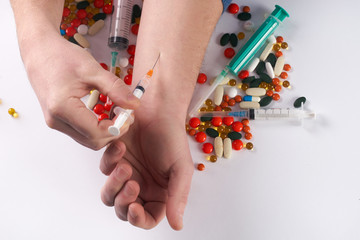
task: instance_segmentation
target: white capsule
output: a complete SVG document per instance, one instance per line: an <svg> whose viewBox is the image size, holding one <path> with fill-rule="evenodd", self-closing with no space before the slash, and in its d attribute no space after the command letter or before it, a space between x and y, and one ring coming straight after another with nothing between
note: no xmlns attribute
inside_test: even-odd
<svg viewBox="0 0 360 240"><path fill-rule="evenodd" d="M277 41L276 42L276 37L272 34L267 40L268 44L269 43L275 44Z"/></svg>
<svg viewBox="0 0 360 240"><path fill-rule="evenodd" d="M227 158L231 158L232 152L232 143L230 138L225 138L223 142L224 153L224 157Z"/></svg>
<svg viewBox="0 0 360 240"><path fill-rule="evenodd" d="M284 56L282 56L278 58L275 65L274 69L274 73L276 76L280 76L281 73L284 67L285 61L285 60Z"/></svg>
<svg viewBox="0 0 360 240"><path fill-rule="evenodd" d="M121 57L118 62L119 62L120 67L125 68L129 65L129 61L128 58L124 57Z"/></svg>
<svg viewBox="0 0 360 240"><path fill-rule="evenodd" d="M223 155L223 141L221 137L216 137L214 141L214 145L215 155L218 157L222 157Z"/></svg>
<svg viewBox="0 0 360 240"><path fill-rule="evenodd" d="M88 34L91 36L95 35L97 33L104 27L105 23L105 21L101 19L97 21L88 29Z"/></svg>
<svg viewBox="0 0 360 240"><path fill-rule="evenodd" d="M82 35L86 35L88 32L88 26L84 24L81 24L77 29L78 33Z"/></svg>
<svg viewBox="0 0 360 240"><path fill-rule="evenodd" d="M246 109L256 109L260 108L260 106L259 102L251 102L247 101L244 101L240 102L239 106L241 107L239 108Z"/></svg>
<svg viewBox="0 0 360 240"><path fill-rule="evenodd" d="M273 68L270 62L266 62L265 65L267 73L271 78L274 78L275 76Z"/></svg>
<svg viewBox="0 0 360 240"><path fill-rule="evenodd" d="M238 93L238 91L236 87L227 87L226 89L225 87L225 92L230 98L234 98Z"/></svg>
<svg viewBox="0 0 360 240"><path fill-rule="evenodd" d="M260 60L265 61L268 56L271 52L273 48L273 43L268 43L267 45L260 56Z"/></svg>
<svg viewBox="0 0 360 240"><path fill-rule="evenodd" d="M246 21L243 25L244 30L248 31L249 32L254 31L254 23L251 21Z"/></svg>
<svg viewBox="0 0 360 240"><path fill-rule="evenodd" d="M252 96L259 96L257 97L264 96L266 94L266 90L263 88L249 88L246 90L246 94Z"/></svg>
<svg viewBox="0 0 360 240"><path fill-rule="evenodd" d="M260 97L256 97L247 95L243 97L242 101L247 101L260 102L261 98Z"/></svg>
<svg viewBox="0 0 360 240"><path fill-rule="evenodd" d="M214 104L216 105L220 105L223 99L224 92L224 88L221 84L220 86L217 86L215 90L214 97Z"/></svg>
<svg viewBox="0 0 360 240"><path fill-rule="evenodd" d="M254 58L248 66L247 69L249 72L249 73L253 72L256 68L260 61L260 59L258 58Z"/></svg>
<svg viewBox="0 0 360 240"><path fill-rule="evenodd" d="M92 91L88 99L87 104L87 106L91 111L97 103L99 98L100 92L96 89Z"/></svg>

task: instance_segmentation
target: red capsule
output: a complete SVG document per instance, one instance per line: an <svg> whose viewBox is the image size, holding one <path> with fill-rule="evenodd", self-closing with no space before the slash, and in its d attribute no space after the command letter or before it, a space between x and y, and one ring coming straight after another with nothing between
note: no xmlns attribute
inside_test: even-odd
<svg viewBox="0 0 360 240"><path fill-rule="evenodd" d="M100 63L101 66L106 70L108 70L108 66L104 63Z"/></svg>
<svg viewBox="0 0 360 240"><path fill-rule="evenodd" d="M201 163L197 165L197 169L200 171L204 171L205 169L205 165Z"/></svg>
<svg viewBox="0 0 360 240"><path fill-rule="evenodd" d="M99 96L99 100L104 103L108 102L107 101L107 96L103 94L100 94Z"/></svg>
<svg viewBox="0 0 360 240"><path fill-rule="evenodd" d="M234 120L234 118L232 117L224 117L223 119L223 123L227 126L229 126L233 124Z"/></svg>
<svg viewBox="0 0 360 240"><path fill-rule="evenodd" d="M110 4L107 4L102 7L104 8L102 8L104 13L107 14L111 14L113 10L113 6L110 2Z"/></svg>
<svg viewBox="0 0 360 240"><path fill-rule="evenodd" d="M225 57L230 59L231 58L235 55L235 50L232 48L226 48L224 52Z"/></svg>
<svg viewBox="0 0 360 240"><path fill-rule="evenodd" d="M94 2L94 6L97 8L102 8L104 5L104 0L95 0Z"/></svg>
<svg viewBox="0 0 360 240"><path fill-rule="evenodd" d="M135 24L131 27L131 31L134 35L138 35L139 28L139 24Z"/></svg>
<svg viewBox="0 0 360 240"><path fill-rule="evenodd" d="M96 104L93 109L94 112L99 115L103 113L104 113L105 109L103 105L101 104Z"/></svg>
<svg viewBox="0 0 360 240"><path fill-rule="evenodd" d="M207 77L204 73L200 73L198 76L197 81L199 84L202 84L206 82L207 81Z"/></svg>
<svg viewBox="0 0 360 240"><path fill-rule="evenodd" d="M134 45L129 45L127 49L127 51L130 55L134 56L135 54L136 46Z"/></svg>
<svg viewBox="0 0 360 240"><path fill-rule="evenodd" d="M70 15L71 11L69 8L65 7L64 6L63 13L63 17L68 17Z"/></svg>
<svg viewBox="0 0 360 240"><path fill-rule="evenodd" d="M103 120L104 119L108 119L109 118L108 114L104 113L102 114L100 114L98 118L98 120L99 122Z"/></svg>
<svg viewBox="0 0 360 240"><path fill-rule="evenodd" d="M234 99L230 99L228 102L229 107L230 106L234 106L236 104L236 100Z"/></svg>
<svg viewBox="0 0 360 240"><path fill-rule="evenodd" d="M238 75L238 76L240 79L244 79L248 77L249 77L249 71L245 70L244 70L240 71L240 73Z"/></svg>
<svg viewBox="0 0 360 240"><path fill-rule="evenodd" d="M237 139L238 140L234 140L232 143L232 148L235 150L241 150L243 147L243 142L241 140Z"/></svg>
<svg viewBox="0 0 360 240"><path fill-rule="evenodd" d="M189 125L193 128L197 128L200 124L201 122L199 118L195 117L191 118L189 121Z"/></svg>
<svg viewBox="0 0 360 240"><path fill-rule="evenodd" d="M200 143L203 143L206 139L206 134L203 132L199 132L195 134L195 140Z"/></svg>
<svg viewBox="0 0 360 240"><path fill-rule="evenodd" d="M245 139L250 140L252 139L252 134L249 132L248 131L245 135Z"/></svg>
<svg viewBox="0 0 360 240"><path fill-rule="evenodd" d="M110 101L109 103L105 103L104 106L104 107L106 111L110 111L112 107L114 104L114 103Z"/></svg>
<svg viewBox="0 0 360 240"><path fill-rule="evenodd" d="M276 93L275 92L272 96L273 100L278 101L280 99L280 95Z"/></svg>
<svg viewBox="0 0 360 240"><path fill-rule="evenodd" d="M78 31L73 27L68 27L65 31L67 36L71 37Z"/></svg>
<svg viewBox="0 0 360 240"><path fill-rule="evenodd" d="M132 84L132 75L126 75L124 78L124 80L125 84L130 85Z"/></svg>
<svg viewBox="0 0 360 240"><path fill-rule="evenodd" d="M202 147L203 152L208 154L212 152L213 152L213 145L210 143L204 143Z"/></svg>
<svg viewBox="0 0 360 240"><path fill-rule="evenodd" d="M130 56L129 59L129 64L133 66L134 64L134 56Z"/></svg>
<svg viewBox="0 0 360 240"><path fill-rule="evenodd" d="M243 131L246 133L249 133L250 131L250 126L246 125L243 127Z"/></svg>
<svg viewBox="0 0 360 240"><path fill-rule="evenodd" d="M249 120L245 118L246 119L242 119L241 124L242 122L243 126L248 126L250 122L249 121Z"/></svg>
<svg viewBox="0 0 360 240"><path fill-rule="evenodd" d="M235 14L239 12L239 6L237 4L233 3L229 5L228 9L227 9L229 13L234 14Z"/></svg>
<svg viewBox="0 0 360 240"><path fill-rule="evenodd" d="M243 124L239 121L236 121L232 123L232 129L236 132L240 132L243 128Z"/></svg>
<svg viewBox="0 0 360 240"><path fill-rule="evenodd" d="M71 25L72 27L77 28L79 25L80 27L81 21L81 20L77 18L76 18L71 21Z"/></svg>
<svg viewBox="0 0 360 240"><path fill-rule="evenodd" d="M79 9L76 14L79 19L83 19L86 18L87 14L87 12L83 9Z"/></svg>
<svg viewBox="0 0 360 240"><path fill-rule="evenodd" d="M212 125L216 127L223 125L222 124L222 118L220 117L213 117L211 121Z"/></svg>

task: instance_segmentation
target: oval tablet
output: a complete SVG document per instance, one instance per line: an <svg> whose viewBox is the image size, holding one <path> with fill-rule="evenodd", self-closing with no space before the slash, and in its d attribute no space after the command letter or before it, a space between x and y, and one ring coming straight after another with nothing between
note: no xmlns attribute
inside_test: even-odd
<svg viewBox="0 0 360 240"><path fill-rule="evenodd" d="M214 99L214 104L216 105L220 105L223 99L224 92L224 88L221 84L220 86L217 86L216 90L215 88Z"/></svg>
<svg viewBox="0 0 360 240"><path fill-rule="evenodd" d="M90 43L88 41L84 36L79 33L75 33L77 34L73 34L75 35L73 36L77 43L84 48L88 48L90 47Z"/></svg>
<svg viewBox="0 0 360 240"><path fill-rule="evenodd" d="M95 89L95 90L92 91L88 99L87 103L87 107L92 110L97 103L99 98L100 93L99 91Z"/></svg>
<svg viewBox="0 0 360 240"><path fill-rule="evenodd" d="M221 137L216 137L214 142L214 146L215 154L217 157L222 157L223 153L223 141Z"/></svg>
<svg viewBox="0 0 360 240"><path fill-rule="evenodd" d="M270 77L270 78L274 78L275 76L273 68L270 62L266 62L265 65L267 73Z"/></svg>
<svg viewBox="0 0 360 240"><path fill-rule="evenodd" d="M266 94L266 90L263 88L250 88L246 90L246 94L248 95L255 96L264 96Z"/></svg>
<svg viewBox="0 0 360 240"><path fill-rule="evenodd" d="M97 21L88 29L88 35L92 36L99 32L104 26L105 24L104 20L101 19Z"/></svg>
<svg viewBox="0 0 360 240"><path fill-rule="evenodd" d="M260 61L260 59L258 58L254 58L248 66L247 69L249 72L253 72L256 68Z"/></svg>
<svg viewBox="0 0 360 240"><path fill-rule="evenodd" d="M239 108L246 109L256 109L260 108L260 104L257 102L248 102L242 101L244 102L240 102L239 106L241 107Z"/></svg>
<svg viewBox="0 0 360 240"><path fill-rule="evenodd" d="M271 52L273 47L273 43L269 42L271 43L268 43L267 45L260 56L260 60L263 61L265 61L268 56Z"/></svg>
<svg viewBox="0 0 360 240"><path fill-rule="evenodd" d="M230 138L226 138L224 139L223 148L223 153L225 158L231 158L232 150L232 145L231 140Z"/></svg>
<svg viewBox="0 0 360 240"><path fill-rule="evenodd" d="M284 56L282 56L278 58L275 65L274 70L275 77L276 76L280 76L280 74L281 74L284 67L285 61L285 60Z"/></svg>

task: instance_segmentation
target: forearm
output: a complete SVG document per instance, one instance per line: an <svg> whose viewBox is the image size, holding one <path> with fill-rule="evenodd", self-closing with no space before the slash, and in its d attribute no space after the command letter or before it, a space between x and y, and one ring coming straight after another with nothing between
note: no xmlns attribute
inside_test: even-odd
<svg viewBox="0 0 360 240"><path fill-rule="evenodd" d="M185 116L187 108L191 99L198 74L209 40L222 11L222 4L220 0L200 0L196 1L190 0L173 1L163 0L146 0L144 2L139 34L137 42L135 65L134 80L139 79L151 66L160 52L161 54L160 60L154 72L154 79L144 96L141 112L141 114L146 114L159 108L164 109L167 105L172 109L166 109L170 115L172 110L174 114Z"/></svg>
<svg viewBox="0 0 360 240"><path fill-rule="evenodd" d="M59 36L59 28L61 20L64 3L64 0L25 0L27 1L19 0L10 0L13 10L15 18L17 29L18 39L20 50L25 64L26 58L30 51L34 46L34 44L41 44L42 39L44 41L50 37Z"/></svg>

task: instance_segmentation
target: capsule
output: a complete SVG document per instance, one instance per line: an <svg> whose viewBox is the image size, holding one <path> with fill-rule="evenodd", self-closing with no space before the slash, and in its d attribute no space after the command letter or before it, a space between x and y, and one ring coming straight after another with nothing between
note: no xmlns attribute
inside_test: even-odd
<svg viewBox="0 0 360 240"><path fill-rule="evenodd" d="M273 68L270 62L266 62L265 66L266 68L267 74L272 78L276 77L275 76Z"/></svg>
<svg viewBox="0 0 360 240"><path fill-rule="evenodd" d="M231 158L232 152L232 143L230 138L225 138L223 142L223 151L224 157L228 159Z"/></svg>
<svg viewBox="0 0 360 240"><path fill-rule="evenodd" d="M273 43L268 43L268 44L263 51L260 56L260 60L263 61L265 61L268 56L271 52L273 48Z"/></svg>
<svg viewBox="0 0 360 240"><path fill-rule="evenodd" d="M222 157L223 155L223 141L221 137L216 137L214 142L214 146L215 154L217 157Z"/></svg>
<svg viewBox="0 0 360 240"><path fill-rule="evenodd" d="M251 102L243 101L239 103L240 108L245 109L256 109L260 108L260 106L259 102Z"/></svg>
<svg viewBox="0 0 360 240"><path fill-rule="evenodd" d="M274 70L275 77L276 76L280 76L280 74L281 74L285 64L285 60L284 56L282 56L278 58L275 65Z"/></svg>
<svg viewBox="0 0 360 240"><path fill-rule="evenodd" d="M267 40L268 44L269 43L275 44L276 43L276 39L274 35L272 34Z"/></svg>
<svg viewBox="0 0 360 240"><path fill-rule="evenodd" d="M262 88L249 88L245 91L247 95L255 96L257 97L264 96L266 93L266 89Z"/></svg>
<svg viewBox="0 0 360 240"><path fill-rule="evenodd" d="M100 93L99 91L95 89L95 90L92 91L88 99L87 103L87 107L92 110L98 101Z"/></svg>
<svg viewBox="0 0 360 240"><path fill-rule="evenodd" d="M253 72L256 68L260 61L260 59L258 58L254 58L248 66L247 70L250 72Z"/></svg>
<svg viewBox="0 0 360 240"><path fill-rule="evenodd" d="M223 99L224 92L224 88L221 84L220 86L217 86L215 90L214 97L214 104L216 105L220 105Z"/></svg>
<svg viewBox="0 0 360 240"><path fill-rule="evenodd" d="M99 32L104 26L105 24L104 20L101 19L97 21L88 29L88 35L92 36Z"/></svg>
<svg viewBox="0 0 360 240"><path fill-rule="evenodd" d="M243 97L243 101L252 102L260 102L261 98L260 97L256 97L248 95L247 95Z"/></svg>
<svg viewBox="0 0 360 240"><path fill-rule="evenodd" d="M75 33L74 36L73 36L76 41L81 47L86 48L90 48L90 44L88 40L82 35L79 33Z"/></svg>

